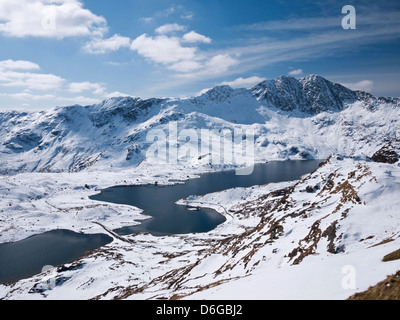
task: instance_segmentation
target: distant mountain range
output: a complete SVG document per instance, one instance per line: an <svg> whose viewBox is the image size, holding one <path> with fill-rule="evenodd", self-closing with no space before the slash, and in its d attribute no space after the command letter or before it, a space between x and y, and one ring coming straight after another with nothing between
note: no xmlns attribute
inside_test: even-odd
<svg viewBox="0 0 400 320"><path fill-rule="evenodd" d="M273 160L326 158L333 153L363 157L371 156L389 142L400 137L400 99L376 97L366 92L354 91L316 75L311 75L300 79L285 76L262 82L251 89L233 89L228 86L218 86L197 97L181 99L147 99L125 97L113 98L96 105L60 107L45 111L28 113L14 111L0 112L0 174L12 174L22 172L73 172L85 170L117 170L138 166L145 158L149 143L145 140L150 129L167 129L170 122L177 122L179 129L227 129L236 130L250 128L256 132L256 162ZM208 166L208 159L196 159L191 166Z"/></svg>

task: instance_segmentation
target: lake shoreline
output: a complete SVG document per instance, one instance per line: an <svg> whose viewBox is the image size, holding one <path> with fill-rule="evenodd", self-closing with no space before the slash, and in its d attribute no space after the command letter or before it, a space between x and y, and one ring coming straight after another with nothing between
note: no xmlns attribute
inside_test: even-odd
<svg viewBox="0 0 400 320"><path fill-rule="evenodd" d="M302 175L310 173L318 167L321 162L320 160L293 160L291 161L270 162L256 165L252 174L245 176L236 175L235 170L229 170L202 174L196 179L190 179L181 184L168 185L152 184L127 186L121 185L101 190L98 194L88 197L92 200L108 203L134 206L141 209L143 214L151 218L141 223L134 225L112 230L120 235L128 235L143 232L158 236L177 234L208 232L226 221L226 217L217 212L205 208L197 207L195 215L188 215L188 207L183 204L181 200L193 196L200 196L238 187L248 187L256 185L263 185L273 182L297 181ZM214 213L223 218L218 220ZM175 225L181 223L181 229ZM201 224L198 229L194 224Z"/></svg>
<svg viewBox="0 0 400 320"><path fill-rule="evenodd" d="M175 205L185 210L187 215L198 215L199 211L206 211L211 212L220 218L219 223L217 223L207 230L202 230L194 232L174 233L166 233L148 232L144 230L134 233L121 233L115 232L122 228L115 228L105 227L104 222L107 224L107 219L102 223L94 217L90 220L91 228L86 227L85 229L77 228L73 224L71 228L65 227L61 227L31 234L27 237L13 241L7 241L0 244L0 247L8 245L12 246L30 239L54 232L69 232L89 237L98 234L105 236L109 236L113 237L113 233L117 233L119 237L124 238L124 236L149 233L153 236L159 237L193 233L207 233L230 220L231 217L225 212L221 212L215 207L197 205L198 211L194 212L187 210L188 205L178 203L196 194L189 193L184 196L173 200ZM138 225L145 223L151 223L154 218L145 211L131 205L110 203L106 204L96 201L92 201L94 191L90 187L86 188L87 184L81 191L87 193L88 198L93 204L89 206L94 210L112 209L112 211L129 209L135 211L135 219L131 220L139 223ZM160 190L173 187L180 186L186 189L188 183L195 181L200 183L202 178L220 174L220 175L231 174L235 171L232 169L227 170L201 173L195 177L191 177L184 180L176 180L175 185L161 183L171 181L166 179L159 184L151 183L136 185L119 185L110 188L151 187ZM79 216L80 211L86 210L86 208L77 206L72 209L78 212L74 214ZM79 259L78 257L72 261L68 258L56 265L62 265L66 263L70 263ZM215 191L211 190L208 192L199 194L196 196L204 196ZM98 249L103 247L110 243L106 243L94 249ZM63 200L69 203L70 196ZM257 164L256 167L271 164ZM284 164L284 161L277 161L276 163ZM226 190L226 188L222 188L219 192ZM272 182L266 182L263 184L268 184ZM43 216L45 221L46 215ZM129 229L131 226L127 224ZM101 189L103 191L108 189ZM112 230L110 233L108 230Z"/></svg>

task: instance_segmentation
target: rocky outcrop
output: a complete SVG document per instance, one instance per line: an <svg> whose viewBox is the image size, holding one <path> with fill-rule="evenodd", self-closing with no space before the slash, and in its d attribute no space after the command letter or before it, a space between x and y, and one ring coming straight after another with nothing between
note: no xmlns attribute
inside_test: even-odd
<svg viewBox="0 0 400 320"><path fill-rule="evenodd" d="M390 142L384 146L373 155L371 159L375 162L382 163L386 163L393 164L399 161L400 157L400 141L399 139L395 139Z"/></svg>

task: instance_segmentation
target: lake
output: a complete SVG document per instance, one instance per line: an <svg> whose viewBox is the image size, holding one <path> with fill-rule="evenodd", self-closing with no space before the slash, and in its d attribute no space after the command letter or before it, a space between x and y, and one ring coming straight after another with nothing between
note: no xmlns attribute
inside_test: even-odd
<svg viewBox="0 0 400 320"><path fill-rule="evenodd" d="M143 214L152 217L136 225L113 230L120 235L127 235L142 232L147 232L157 236L162 235L198 233L211 231L226 220L223 216L210 209L189 210L186 206L178 205L174 202L192 195L201 195L238 187L248 187L270 183L297 180L301 176L315 170L321 161L317 160L301 160L297 161L277 161L256 165L252 174L245 176L238 176L235 171L216 172L203 174L197 179L191 179L182 184L166 186L146 185L111 187L100 192L89 199L118 204L130 205L144 210Z"/></svg>
<svg viewBox="0 0 400 320"><path fill-rule="evenodd" d="M175 205L176 201L192 195L201 195L238 187L248 187L270 183L297 180L301 176L315 170L321 161L317 160L306 160L304 161L294 161L272 162L255 166L253 174L246 176L237 176L235 171L229 171L201 174L199 179L191 179L182 184L166 186L146 185L111 187L89 198L93 200L135 206L145 211L142 213L151 217L134 226L125 227L113 231L120 235L124 235L147 232L157 236L165 235L209 232L225 221L225 217L210 209L188 210L187 206ZM112 238L105 234L99 234L93 235L76 233L66 230L56 230L33 236L18 242L6 244L0 244L0 283L8 283L30 277L41 272L44 265L51 265L56 266L75 261L89 251L99 248L111 242Z"/></svg>
<svg viewBox="0 0 400 320"><path fill-rule="evenodd" d="M55 230L30 237L21 241L5 244L0 244L0 283L9 283L41 273L43 267L47 265L57 266L63 264L75 261L83 256L87 252L98 248L112 242L112 238L104 234L93 234L95 235L75 233L67 230Z"/></svg>

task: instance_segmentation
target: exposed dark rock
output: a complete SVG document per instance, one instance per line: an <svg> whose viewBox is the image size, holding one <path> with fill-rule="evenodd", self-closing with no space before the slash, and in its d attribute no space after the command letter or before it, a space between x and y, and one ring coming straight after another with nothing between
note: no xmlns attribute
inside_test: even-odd
<svg viewBox="0 0 400 320"><path fill-rule="evenodd" d="M309 193L313 193L314 192L314 188L310 186L307 186L306 188L306 192Z"/></svg>
<svg viewBox="0 0 400 320"><path fill-rule="evenodd" d="M329 242L327 251L333 254L335 254L338 252L335 246L334 242L336 238L336 233L338 221L335 221L323 232L322 237L323 237L327 238Z"/></svg>
<svg viewBox="0 0 400 320"><path fill-rule="evenodd" d="M374 154L371 158L374 162L381 163L386 163L393 164L399 161L400 157L399 155L400 151L400 140L396 139L395 139L384 146Z"/></svg>

